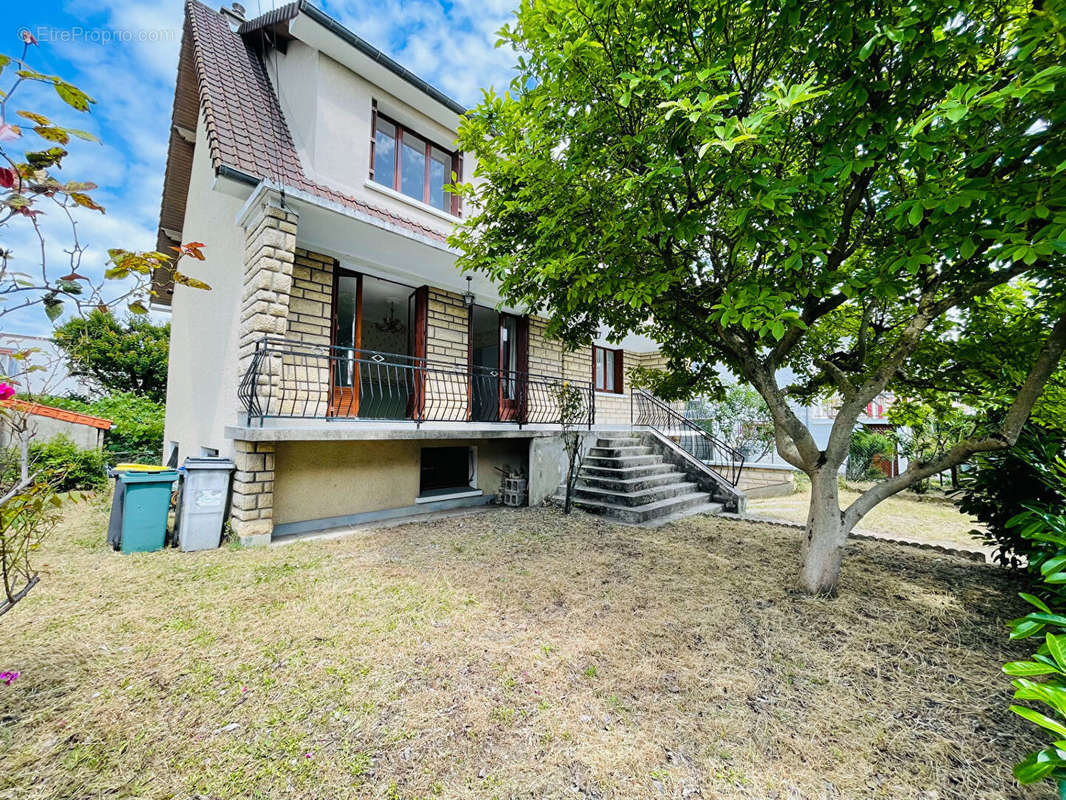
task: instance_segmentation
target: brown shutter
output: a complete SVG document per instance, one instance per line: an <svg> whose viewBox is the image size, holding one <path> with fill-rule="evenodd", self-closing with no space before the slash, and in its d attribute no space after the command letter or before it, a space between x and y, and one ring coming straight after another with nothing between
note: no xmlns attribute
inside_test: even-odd
<svg viewBox="0 0 1066 800"><path fill-rule="evenodd" d="M516 388L516 397L518 421L522 423L527 421L529 385L528 381L529 361L529 321L528 316L522 316L517 319L516 332L517 339L516 344L516 363L518 374Z"/></svg>
<svg viewBox="0 0 1066 800"><path fill-rule="evenodd" d="M417 359L426 359L427 353L428 318L428 286L422 286L415 290L415 315L414 324L415 332L413 356ZM426 380L425 369L417 366L419 362L416 363L413 398L413 405L411 413L413 419L420 422L425 412L425 386Z"/></svg>
<svg viewBox="0 0 1066 800"><path fill-rule="evenodd" d="M456 183L463 181L463 155L461 151L453 155L453 170L457 175ZM453 194L451 200L451 210L453 215L457 216L461 216L461 197L457 194Z"/></svg>
<svg viewBox="0 0 1066 800"><path fill-rule="evenodd" d="M614 368L614 379L615 391L618 393L623 393L623 379L624 375L623 368L623 351L620 349L615 351Z"/></svg>

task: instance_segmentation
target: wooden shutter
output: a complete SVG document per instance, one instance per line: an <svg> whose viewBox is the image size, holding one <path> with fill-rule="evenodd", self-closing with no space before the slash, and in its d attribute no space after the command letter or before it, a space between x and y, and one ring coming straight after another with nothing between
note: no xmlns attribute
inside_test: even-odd
<svg viewBox="0 0 1066 800"><path fill-rule="evenodd" d="M615 351L614 358L614 380L615 392L619 393L623 393L623 379L624 375L623 368L623 351L620 349Z"/></svg>
<svg viewBox="0 0 1066 800"><path fill-rule="evenodd" d="M516 388L516 397L518 421L523 423L527 421L529 384L528 383L529 359L529 316L522 316L517 319L516 332L516 365L518 373Z"/></svg>
<svg viewBox="0 0 1066 800"><path fill-rule="evenodd" d="M414 358L424 360L427 356L428 315L428 286L422 286L415 290L414 341ZM418 366L421 362L417 362L414 371L413 403L410 412L413 419L420 421L424 415L426 402L426 381L425 368Z"/></svg>

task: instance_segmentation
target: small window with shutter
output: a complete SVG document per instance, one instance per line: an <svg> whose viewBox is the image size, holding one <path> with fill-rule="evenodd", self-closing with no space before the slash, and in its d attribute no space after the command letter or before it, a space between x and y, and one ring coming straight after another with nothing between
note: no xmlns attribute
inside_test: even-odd
<svg viewBox="0 0 1066 800"><path fill-rule="evenodd" d="M610 349L593 345L593 361L594 383L595 389L602 392L623 393L623 351L619 349Z"/></svg>

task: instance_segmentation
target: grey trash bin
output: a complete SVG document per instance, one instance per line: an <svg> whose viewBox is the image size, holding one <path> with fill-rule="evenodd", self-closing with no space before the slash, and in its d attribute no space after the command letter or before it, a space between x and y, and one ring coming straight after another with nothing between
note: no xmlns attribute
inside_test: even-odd
<svg viewBox="0 0 1066 800"><path fill-rule="evenodd" d="M183 475L178 504L176 525L178 546L183 552L219 548L226 509L231 475L235 465L227 458L189 458L185 459L182 469Z"/></svg>

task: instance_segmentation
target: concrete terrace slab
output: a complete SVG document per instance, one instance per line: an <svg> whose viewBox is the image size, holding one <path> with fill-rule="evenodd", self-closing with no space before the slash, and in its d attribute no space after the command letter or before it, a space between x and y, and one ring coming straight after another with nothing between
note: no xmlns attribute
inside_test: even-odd
<svg viewBox="0 0 1066 800"><path fill-rule="evenodd" d="M543 438L560 434L559 426L531 424L520 427L509 423L471 423L467 422L445 423L426 422L421 425L408 421L367 421L343 419L313 420L266 420L263 425L227 426L224 433L228 439L265 442L290 441L428 440L457 440L511 438ZM594 426L592 431L628 430L628 426Z"/></svg>

